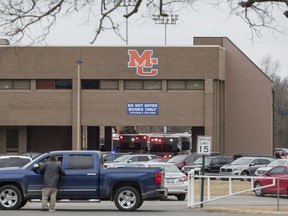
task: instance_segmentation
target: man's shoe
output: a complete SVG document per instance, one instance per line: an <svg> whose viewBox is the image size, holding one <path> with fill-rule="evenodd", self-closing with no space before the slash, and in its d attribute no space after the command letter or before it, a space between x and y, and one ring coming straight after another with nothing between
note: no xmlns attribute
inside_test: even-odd
<svg viewBox="0 0 288 216"><path fill-rule="evenodd" d="M43 208L40 210L44 211L48 211L50 209L46 208Z"/></svg>
<svg viewBox="0 0 288 216"><path fill-rule="evenodd" d="M49 209L49 211L54 212L55 211L54 207L53 209Z"/></svg>

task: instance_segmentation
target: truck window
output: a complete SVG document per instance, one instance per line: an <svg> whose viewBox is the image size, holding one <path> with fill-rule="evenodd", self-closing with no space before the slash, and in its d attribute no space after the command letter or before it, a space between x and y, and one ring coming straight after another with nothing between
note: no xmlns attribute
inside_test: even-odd
<svg viewBox="0 0 288 216"><path fill-rule="evenodd" d="M93 169L93 156L91 155L70 155L68 158L68 169Z"/></svg>

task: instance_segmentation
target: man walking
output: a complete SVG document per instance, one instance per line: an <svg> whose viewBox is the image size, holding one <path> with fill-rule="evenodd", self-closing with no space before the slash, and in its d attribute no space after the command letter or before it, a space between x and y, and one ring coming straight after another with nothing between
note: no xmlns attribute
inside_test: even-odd
<svg viewBox="0 0 288 216"><path fill-rule="evenodd" d="M56 162L56 159L54 155L50 156L50 161L41 166L39 170L41 174L44 174L43 180L42 199L42 210L47 211L55 211L56 199L57 194L58 190L58 184L59 178L63 175L65 175L65 173L61 166ZM48 207L48 199L50 199L50 204Z"/></svg>

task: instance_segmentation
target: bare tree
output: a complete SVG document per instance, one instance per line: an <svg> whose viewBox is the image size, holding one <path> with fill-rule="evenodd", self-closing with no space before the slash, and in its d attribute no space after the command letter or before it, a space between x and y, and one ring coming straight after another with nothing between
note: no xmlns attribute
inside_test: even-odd
<svg viewBox="0 0 288 216"><path fill-rule="evenodd" d="M139 13L139 9L145 7L148 16L154 12L164 17L173 12L178 11L182 8L193 7L195 2L203 3L199 0L108 0L49 0L0 0L0 36L9 39L15 43L19 42L24 36L30 38L32 42L36 42L43 41L47 36L55 25L58 19L71 16L76 16L79 14L85 15L86 20L84 24L94 24L95 32L90 43L94 43L100 33L108 29L112 29L115 33L121 37L119 30L120 20L115 20L112 15L121 11L121 7L125 5L129 7L128 13L123 13L123 18L128 19L135 14ZM278 9L283 11L284 15L288 18L288 13L287 8L288 4L288 0L250 0L238 2L234 0L207 0L218 6L222 3L229 6L231 10L231 14L235 14L247 22L253 32L260 36L261 28L264 27L279 31L277 21L274 16Z"/></svg>
<svg viewBox="0 0 288 216"><path fill-rule="evenodd" d="M260 66L263 71L273 80L274 100L274 114L273 118L274 132L274 147L287 147L288 143L288 78L283 79L278 75L280 68L279 61L275 60L275 62L270 54L269 54L264 56L261 60Z"/></svg>
<svg viewBox="0 0 288 216"><path fill-rule="evenodd" d="M270 54L266 54L268 55L263 56L262 60L261 58L260 66L263 71L274 81L279 78L280 64L281 63L277 60L274 61L272 55Z"/></svg>

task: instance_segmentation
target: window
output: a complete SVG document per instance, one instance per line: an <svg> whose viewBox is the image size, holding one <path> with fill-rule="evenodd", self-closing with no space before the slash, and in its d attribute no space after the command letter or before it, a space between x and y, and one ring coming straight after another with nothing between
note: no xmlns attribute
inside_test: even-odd
<svg viewBox="0 0 288 216"><path fill-rule="evenodd" d="M36 89L72 89L72 80L67 80L63 79L55 80L47 79L49 80L36 80Z"/></svg>
<svg viewBox="0 0 288 216"><path fill-rule="evenodd" d="M168 90L204 90L205 86L204 80L168 80Z"/></svg>
<svg viewBox="0 0 288 216"><path fill-rule="evenodd" d="M93 169L93 156L91 155L70 155L68 159L68 169Z"/></svg>
<svg viewBox="0 0 288 216"><path fill-rule="evenodd" d="M118 80L81 80L81 88L84 89L92 89L109 90L118 90L119 88Z"/></svg>
<svg viewBox="0 0 288 216"><path fill-rule="evenodd" d="M31 81L29 80L0 80L0 89L9 89L24 90L31 89Z"/></svg>
<svg viewBox="0 0 288 216"><path fill-rule="evenodd" d="M8 151L18 151L19 143L19 129L17 128L7 128L6 131L6 147Z"/></svg>
<svg viewBox="0 0 288 216"><path fill-rule="evenodd" d="M124 89L127 90L161 90L162 88L162 81L160 80L125 80L124 83Z"/></svg>

